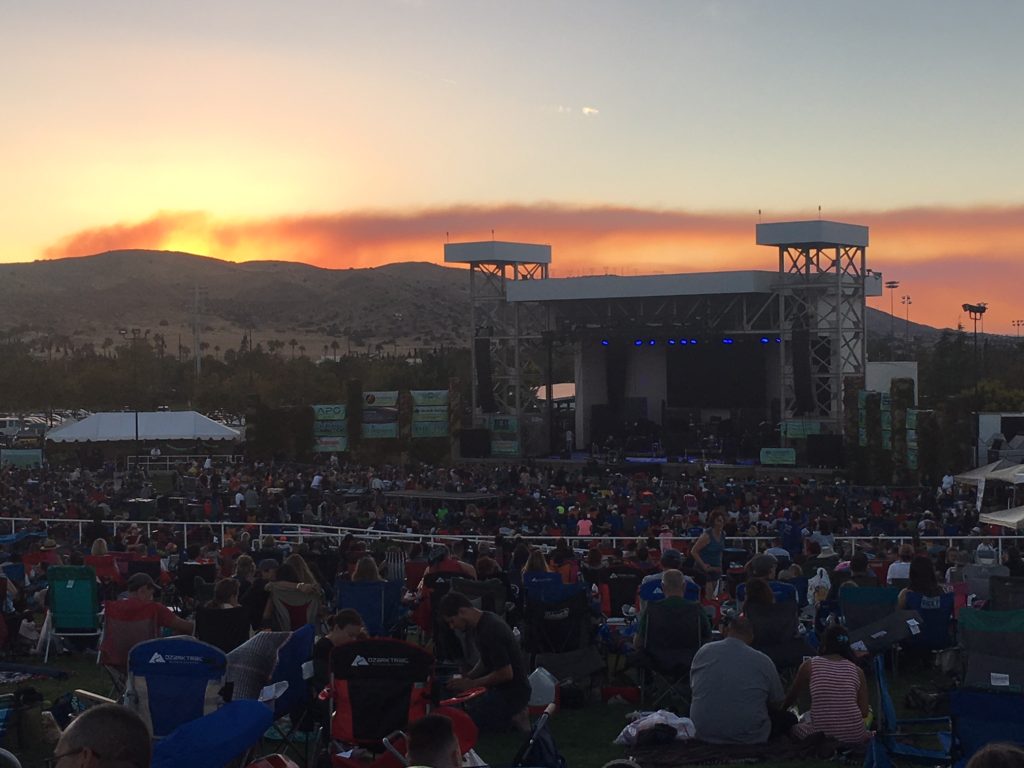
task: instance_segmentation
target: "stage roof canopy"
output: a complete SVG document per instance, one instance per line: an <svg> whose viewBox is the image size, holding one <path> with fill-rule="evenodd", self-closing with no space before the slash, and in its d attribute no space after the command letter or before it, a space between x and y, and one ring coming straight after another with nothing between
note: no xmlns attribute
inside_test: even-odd
<svg viewBox="0 0 1024 768"><path fill-rule="evenodd" d="M506 284L507 301L515 302L593 300L674 296L689 296L715 294L741 294L748 293L771 294L779 280L778 271L742 271L632 276L608 275L514 281Z"/></svg>
<svg viewBox="0 0 1024 768"><path fill-rule="evenodd" d="M199 440L208 441L225 440L236 441L241 439L240 433L194 411L174 411L138 412L138 430L136 434L136 411L95 413L80 421L56 427L47 433L47 440L66 443L134 441L137 437L139 441L168 440Z"/></svg>

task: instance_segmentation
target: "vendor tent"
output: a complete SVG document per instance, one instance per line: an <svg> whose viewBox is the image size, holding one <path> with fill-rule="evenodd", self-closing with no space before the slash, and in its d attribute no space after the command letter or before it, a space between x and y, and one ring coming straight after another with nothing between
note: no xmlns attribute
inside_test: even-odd
<svg viewBox="0 0 1024 768"><path fill-rule="evenodd" d="M1024 506L1019 506L1010 509L981 514L979 519L981 523L986 524L1000 526L1017 531L1024 529Z"/></svg>
<svg viewBox="0 0 1024 768"><path fill-rule="evenodd" d="M1014 485L1024 483L1024 465L1018 464L1013 465L1000 469L994 470L987 475L986 482L999 481L1014 484Z"/></svg>
<svg viewBox="0 0 1024 768"><path fill-rule="evenodd" d="M240 441L240 433L193 411L136 412L121 412L95 413L80 421L56 427L47 433L47 440L60 443L185 440L194 441Z"/></svg>
<svg viewBox="0 0 1024 768"><path fill-rule="evenodd" d="M964 473L956 475L954 479L958 483L966 485L978 485L981 480L987 480L991 479L991 473L1011 467L1020 466L1015 462L1004 459L976 468Z"/></svg>

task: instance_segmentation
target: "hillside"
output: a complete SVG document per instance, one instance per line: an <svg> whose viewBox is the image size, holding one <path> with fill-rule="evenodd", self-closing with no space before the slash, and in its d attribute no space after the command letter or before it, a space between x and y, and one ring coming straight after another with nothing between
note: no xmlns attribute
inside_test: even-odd
<svg viewBox="0 0 1024 768"><path fill-rule="evenodd" d="M136 250L22 264L0 265L0 305L6 309L0 329L22 335L65 337L76 345L90 342L99 347L107 337L117 342L120 328L137 328L163 334L169 354L176 351L179 337L185 346L192 345L192 315L197 286L202 292L203 341L212 347L237 348L250 326L256 343L299 341L310 356L320 356L323 346L335 340L346 349L350 338L354 346L383 343L404 348L465 343L468 324L468 279L465 271L423 263L399 263L371 269L329 270L298 263L254 262L238 264L185 253Z"/></svg>
<svg viewBox="0 0 1024 768"><path fill-rule="evenodd" d="M329 270L298 263L261 261L238 264L186 253L134 250L30 263L0 265L0 304L4 309L0 332L25 338L52 339L59 346L93 344L99 350L106 340L120 344L119 330L135 328L163 336L168 354L175 354L178 343L192 346L192 316L196 287L202 289L202 340L213 352L238 348L251 327L255 344L279 346L288 354L292 338L312 357L335 354L330 345L336 342L339 351L374 349L378 345L403 354L414 348L467 344L469 280L465 270L418 262L398 263L370 269ZM868 307L868 333L882 336L890 334L890 315ZM911 322L910 334L930 342L941 331ZM892 327L899 339L906 333L906 322L898 317Z"/></svg>

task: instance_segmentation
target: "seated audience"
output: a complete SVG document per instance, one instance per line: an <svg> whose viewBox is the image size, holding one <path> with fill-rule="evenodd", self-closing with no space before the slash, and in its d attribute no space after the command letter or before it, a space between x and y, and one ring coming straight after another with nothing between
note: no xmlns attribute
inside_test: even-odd
<svg viewBox="0 0 1024 768"><path fill-rule="evenodd" d="M407 760L410 768L460 768L463 763L458 741L454 732L452 721L448 717L438 714L430 714L412 723L408 730L408 739Z"/></svg>
<svg viewBox="0 0 1024 768"><path fill-rule="evenodd" d="M781 707L785 694L775 665L766 655L750 647L753 637L753 627L747 618L737 617L727 622L724 632L725 639L702 646L695 656L691 668L692 705L689 713L699 739L715 744L759 744L767 742L771 736L785 733L795 722L795 717Z"/></svg>
<svg viewBox="0 0 1024 768"><path fill-rule="evenodd" d="M800 667L783 705L787 709L803 697L810 696L810 710L790 732L794 737L803 738L813 733L822 732L844 744L859 744L871 737L863 722L868 712L868 689L864 672L853 662L847 630L839 624L827 628L822 638L818 655L804 662Z"/></svg>
<svg viewBox="0 0 1024 768"><path fill-rule="evenodd" d="M906 610L908 603L908 598L912 593L925 597L938 597L943 591L937 580L935 569L931 560L927 555L916 555L911 562L908 574L909 582L908 586L901 590L898 599L898 608Z"/></svg>
<svg viewBox="0 0 1024 768"><path fill-rule="evenodd" d="M139 716L127 707L116 704L102 704L87 709L75 717L61 734L53 753L53 765L57 768L67 768L71 766L82 768L150 768L152 753L151 736L145 723Z"/></svg>

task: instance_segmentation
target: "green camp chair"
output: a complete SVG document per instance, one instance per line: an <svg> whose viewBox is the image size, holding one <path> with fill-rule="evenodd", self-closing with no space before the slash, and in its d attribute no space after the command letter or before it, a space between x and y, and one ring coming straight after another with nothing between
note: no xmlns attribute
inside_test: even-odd
<svg viewBox="0 0 1024 768"><path fill-rule="evenodd" d="M88 566L52 566L47 570L48 592L47 599L49 610L44 628L46 649L44 661L48 661L48 656L53 638L68 637L99 637L101 632L101 621L97 581L94 569Z"/></svg>

